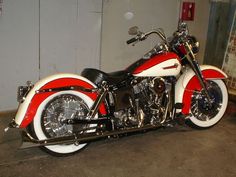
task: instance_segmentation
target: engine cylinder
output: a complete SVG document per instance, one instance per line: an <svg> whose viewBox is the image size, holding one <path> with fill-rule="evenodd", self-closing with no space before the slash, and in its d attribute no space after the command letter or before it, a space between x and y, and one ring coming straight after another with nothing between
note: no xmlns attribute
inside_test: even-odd
<svg viewBox="0 0 236 177"><path fill-rule="evenodd" d="M153 89L158 95L163 93L165 91L166 87L165 88L165 83L162 79L156 78L158 79L154 79L153 82Z"/></svg>

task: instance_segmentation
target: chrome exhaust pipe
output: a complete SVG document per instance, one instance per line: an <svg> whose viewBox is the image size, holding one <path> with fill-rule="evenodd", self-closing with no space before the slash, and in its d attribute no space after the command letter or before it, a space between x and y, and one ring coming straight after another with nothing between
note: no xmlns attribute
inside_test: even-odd
<svg viewBox="0 0 236 177"><path fill-rule="evenodd" d="M20 148L21 149L29 148L33 147L46 146L62 144L69 144L73 143L77 145L94 141L105 138L110 138L110 137L119 135L131 133L144 131L147 130L152 130L163 127L160 125L155 125L157 126L151 125L147 125L139 128L131 128L123 130L117 131L104 132L98 133L100 132L89 133L82 135L81 134L77 135L76 134L69 136L59 137L46 139L42 140L38 140L32 137L28 132L24 131L22 131L22 144Z"/></svg>

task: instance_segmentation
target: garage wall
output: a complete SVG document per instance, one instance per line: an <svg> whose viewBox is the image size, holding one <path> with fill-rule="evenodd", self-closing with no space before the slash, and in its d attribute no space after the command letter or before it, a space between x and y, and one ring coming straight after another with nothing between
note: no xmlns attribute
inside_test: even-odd
<svg viewBox="0 0 236 177"><path fill-rule="evenodd" d="M0 111L15 109L17 108L16 95L16 90L19 85L24 85L27 80L35 82L39 79L52 74L61 72L80 73L84 67L92 67L99 68L100 48L102 5L102 0L15 0L3 0L3 13L0 17Z"/></svg>

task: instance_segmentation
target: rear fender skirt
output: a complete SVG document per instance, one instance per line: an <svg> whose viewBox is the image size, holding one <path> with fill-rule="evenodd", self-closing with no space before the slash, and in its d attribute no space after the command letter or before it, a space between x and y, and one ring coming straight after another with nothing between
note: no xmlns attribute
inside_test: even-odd
<svg viewBox="0 0 236 177"><path fill-rule="evenodd" d="M183 107L182 110L177 110L177 112L183 112L181 113L185 115L189 114L191 106L191 100L194 90L200 91L202 88L202 87L197 77L192 69L188 69L187 71L180 76L176 84L175 89L175 103L183 103ZM223 71L216 67L208 65L201 65L200 68L202 72L203 78L206 80L214 80L225 79L228 77L227 76Z"/></svg>
<svg viewBox="0 0 236 177"><path fill-rule="evenodd" d="M55 93L55 92L36 93L36 91L41 90L54 88L70 86L72 85L75 86L81 86L85 88L91 89L92 88L96 88L96 86L92 82L85 78L84 77L73 74L61 73L63 74L58 74L52 75L41 80L37 82L28 94L26 98L23 103L20 104L15 118L15 122L19 125L20 125L20 128L24 128L28 126L32 121L33 120L40 105L45 99ZM93 100L95 100L97 96L97 93L84 92L80 91L78 91L85 94L91 98ZM99 111L101 115L106 115L107 113L106 108L104 103L100 106Z"/></svg>

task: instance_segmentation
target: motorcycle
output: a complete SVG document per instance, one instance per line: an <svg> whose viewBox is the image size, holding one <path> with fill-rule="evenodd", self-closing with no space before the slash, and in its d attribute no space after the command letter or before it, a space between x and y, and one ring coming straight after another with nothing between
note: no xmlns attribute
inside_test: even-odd
<svg viewBox="0 0 236 177"><path fill-rule="evenodd" d="M10 128L18 128L22 129L23 147L33 147L37 146L41 147L48 152L54 155L67 155L77 152L86 146L89 142L101 139L110 138L156 129L160 127L172 126L185 123L196 128L205 129L213 126L219 122L225 113L228 102L228 92L224 80L228 77L225 73L216 67L208 65L199 65L196 59L196 55L199 50L199 43L194 36L190 36L186 23L180 22L176 31L167 39L162 29L156 29L145 33L140 31L137 26L129 28L129 34L135 36L126 42L129 44L135 44L146 39L152 35L156 35L162 40L153 49L148 52L140 59L129 66L124 70L110 73L106 73L97 69L87 68L82 71L81 76L73 74L57 74L44 78L33 85L31 81L25 86L18 87L18 99L19 105L17 113L15 117L10 123L6 131Z"/></svg>

